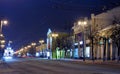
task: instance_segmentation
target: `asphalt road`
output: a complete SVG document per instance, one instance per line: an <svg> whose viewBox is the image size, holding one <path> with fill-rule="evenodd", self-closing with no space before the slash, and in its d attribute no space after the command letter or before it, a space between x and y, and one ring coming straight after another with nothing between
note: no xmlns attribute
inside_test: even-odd
<svg viewBox="0 0 120 74"><path fill-rule="evenodd" d="M21 59L23 58L12 61L8 61L7 63L1 64L0 65L0 74L120 74L120 68L119 66L105 65L88 64L78 62L68 61L59 61L53 60L37 59Z"/></svg>

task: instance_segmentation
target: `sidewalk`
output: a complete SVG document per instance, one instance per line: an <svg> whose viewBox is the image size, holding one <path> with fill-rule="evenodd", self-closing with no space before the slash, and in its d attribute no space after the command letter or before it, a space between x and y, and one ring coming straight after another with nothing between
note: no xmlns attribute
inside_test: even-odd
<svg viewBox="0 0 120 74"><path fill-rule="evenodd" d="M115 61L109 60L104 61L102 60L94 60L94 63L93 60L87 60L83 61L82 59L70 59L64 58L66 59L58 59L58 60L71 61L84 63L89 64L94 64L107 65L115 65L120 66L120 62L118 62L114 60Z"/></svg>
<svg viewBox="0 0 120 74"><path fill-rule="evenodd" d="M106 60L107 61L99 60L95 60L94 62L91 60L86 60L85 63L97 64L108 65L119 65L120 67L120 61L119 63L116 61L108 60L110 61ZM83 62L84 62L84 61L83 60Z"/></svg>

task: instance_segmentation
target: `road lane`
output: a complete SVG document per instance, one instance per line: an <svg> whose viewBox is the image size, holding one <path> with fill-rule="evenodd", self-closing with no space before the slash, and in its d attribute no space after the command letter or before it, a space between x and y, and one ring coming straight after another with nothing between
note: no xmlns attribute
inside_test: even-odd
<svg viewBox="0 0 120 74"><path fill-rule="evenodd" d="M110 68L106 67L97 65L92 65L80 63L76 62L78 63L67 61L68 62L64 61L46 60L41 60L37 59L35 60L31 59L33 60L27 60L26 58L26 61L13 62L5 63L7 64L3 66L4 67L6 67L6 71L5 72L5 68L1 71L1 68L0 69L0 74L9 74L7 73L14 74L118 74L120 73L120 69L115 68L113 69L109 67ZM1 65L0 66L1 67L2 67Z"/></svg>

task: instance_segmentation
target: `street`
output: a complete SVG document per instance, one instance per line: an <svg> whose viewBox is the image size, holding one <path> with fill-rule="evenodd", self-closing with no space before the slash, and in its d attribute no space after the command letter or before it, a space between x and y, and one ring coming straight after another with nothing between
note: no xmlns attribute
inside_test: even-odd
<svg viewBox="0 0 120 74"><path fill-rule="evenodd" d="M12 61L7 61L6 63L2 64L0 64L0 74L68 74L66 73L71 74L120 74L120 66L103 65L91 64L89 64L83 63L70 61L58 60L49 60L45 59L33 58L32 59L28 58L22 59L24 58L22 58Z"/></svg>

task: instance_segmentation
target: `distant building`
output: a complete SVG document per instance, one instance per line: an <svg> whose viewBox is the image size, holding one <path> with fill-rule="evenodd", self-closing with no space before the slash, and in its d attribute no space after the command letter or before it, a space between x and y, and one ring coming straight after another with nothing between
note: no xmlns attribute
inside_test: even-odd
<svg viewBox="0 0 120 74"><path fill-rule="evenodd" d="M47 57L49 58L53 58L52 55L53 55L52 52L52 32L50 28L49 27L47 34L47 40L46 38L47 42L47 45L46 43L48 53L47 51Z"/></svg>
<svg viewBox="0 0 120 74"><path fill-rule="evenodd" d="M48 29L47 36L47 49L53 50L52 49L52 35L51 37L52 32L51 29Z"/></svg>
<svg viewBox="0 0 120 74"><path fill-rule="evenodd" d="M9 41L8 45L4 51L4 57L13 57L14 53L14 51L11 46L10 44L12 43L10 42Z"/></svg>

